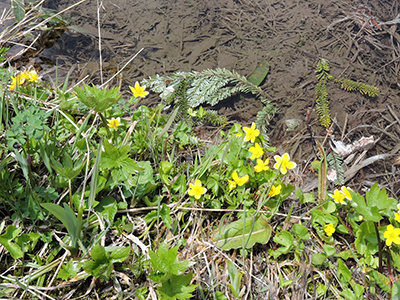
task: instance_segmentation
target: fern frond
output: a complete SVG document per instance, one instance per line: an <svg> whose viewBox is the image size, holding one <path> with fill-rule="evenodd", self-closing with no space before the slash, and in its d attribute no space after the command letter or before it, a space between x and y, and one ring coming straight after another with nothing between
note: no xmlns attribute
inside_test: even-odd
<svg viewBox="0 0 400 300"><path fill-rule="evenodd" d="M257 118L255 123L257 128L259 128L261 132L265 135L267 135L267 129L272 119L279 110L275 105L265 98L261 98L262 103L265 105L262 110L257 113Z"/></svg>
<svg viewBox="0 0 400 300"><path fill-rule="evenodd" d="M371 97L375 97L379 93L379 89L376 87L368 85L364 83L358 82L348 79L336 79L335 81L339 83L341 83L341 88L347 91L352 91L356 90L360 92L362 94L367 95Z"/></svg>
<svg viewBox="0 0 400 300"><path fill-rule="evenodd" d="M317 107L316 105L316 109L318 116L319 116L321 125L326 126L324 127L329 127L331 123L330 112L329 106L328 95L326 87L326 79L318 82L315 88L316 101Z"/></svg>
<svg viewBox="0 0 400 300"><path fill-rule="evenodd" d="M216 126L225 126L228 122L228 118L224 116L220 116L216 111L210 110L205 110L204 112L203 119Z"/></svg>

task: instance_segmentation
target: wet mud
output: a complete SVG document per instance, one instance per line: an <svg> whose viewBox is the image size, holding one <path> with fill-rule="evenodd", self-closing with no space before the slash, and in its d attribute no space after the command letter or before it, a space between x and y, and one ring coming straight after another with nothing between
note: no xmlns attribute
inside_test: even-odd
<svg viewBox="0 0 400 300"><path fill-rule="evenodd" d="M77 8L65 13L77 30L65 32L61 39L52 47L43 51L42 57L54 61L65 73L75 66L73 81L77 82L88 75L86 83L100 84L98 14L100 15L102 59L104 80L118 72L140 49L145 48L113 81L112 85L121 85L123 90L128 93L128 86L141 79L152 75L220 67L235 70L246 77L251 74L258 62L269 62L271 71L261 87L280 110L273 122L269 133L272 143L278 146L278 151L288 151L299 163L298 185L315 188L315 176L309 170L310 161L317 158L305 121L308 115L314 137L329 149L325 128L320 125L315 108L315 72L318 60L324 58L330 60L331 74L339 78L347 78L378 87L380 91L379 95L373 98L354 92L345 91L335 84L328 84L329 101L333 123L331 130L337 140L351 143L363 137L373 136L376 142L365 154L363 159L384 153L392 155L373 162L348 178L346 183L357 189L370 186L375 181L386 187L391 195L400 197L400 183L399 166L396 161L400 154L400 0L326 1L286 0L282 1L220 0L191 1L183 0L132 1L120 0L98 1L88 0ZM220 112L245 125L252 124L263 105L255 99L233 99L230 104L220 108ZM48 0L46 5L59 11L72 4L67 0L56 1ZM287 131L285 121L295 119L301 123L294 131ZM158 97L154 94L148 101L158 102ZM355 163L350 162L348 169Z"/></svg>

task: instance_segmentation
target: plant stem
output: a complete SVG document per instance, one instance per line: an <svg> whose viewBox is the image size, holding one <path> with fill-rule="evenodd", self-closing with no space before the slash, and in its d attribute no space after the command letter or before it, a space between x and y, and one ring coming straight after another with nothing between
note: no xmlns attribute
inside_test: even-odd
<svg viewBox="0 0 400 300"><path fill-rule="evenodd" d="M377 237L379 250L378 249L379 253L378 251L379 257L379 266L378 271L382 273L383 269L382 264L382 247L379 233L378 226L376 222L374 222L375 229Z"/></svg>
<svg viewBox="0 0 400 300"><path fill-rule="evenodd" d="M100 117L102 121L104 126L106 129L108 136L111 136L111 133L107 124L107 120L105 118L102 113L98 112L98 114Z"/></svg>
<svg viewBox="0 0 400 300"><path fill-rule="evenodd" d="M345 223L341 217L340 214L337 214L338 217L340 221L353 236L354 236L354 234L351 228L345 224Z"/></svg>

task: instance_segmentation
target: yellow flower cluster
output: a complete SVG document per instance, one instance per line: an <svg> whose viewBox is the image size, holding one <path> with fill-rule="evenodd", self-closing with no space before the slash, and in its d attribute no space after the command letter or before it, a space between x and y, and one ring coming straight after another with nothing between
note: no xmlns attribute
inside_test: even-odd
<svg viewBox="0 0 400 300"><path fill-rule="evenodd" d="M30 70L16 74L15 76L11 76L11 84L9 85L8 86L10 90L14 90L21 85L24 84L25 81L33 82L37 82L39 79L39 77L36 71L34 70Z"/></svg>
<svg viewBox="0 0 400 300"><path fill-rule="evenodd" d="M243 127L245 134L244 141L250 141L255 144L248 149L251 154L250 160L258 160L254 167L255 172L258 173L269 170L268 163L269 165L269 159L261 159L264 153L264 149L255 141L261 132L256 129L254 122L250 127ZM296 167L296 163L290 161L289 154L285 153L282 157L278 155L275 156L276 164L275 162L274 168L281 172L282 174L286 174L288 169L292 169ZM238 171L232 171L232 178L228 180L230 190L233 190L246 184L250 178L248 174L243 174L243 176L239 176ZM196 180L194 185L189 183L189 189L188 194L198 200L207 191L202 186L201 180ZM268 194L269 197L274 197L280 194L283 187L279 184L276 186L272 185ZM135 88L130 87L136 98L141 92L136 89L143 89L146 87L140 87L139 83L136 83ZM113 120L108 120L109 126L115 129L119 123L113 122ZM236 136L241 138L241 134L237 133Z"/></svg>
<svg viewBox="0 0 400 300"><path fill-rule="evenodd" d="M345 199L350 200L352 200L352 197L350 193L351 188L347 188L343 186L341 189L341 190L336 189L333 194L329 194L329 195L334 201L334 202L339 204L346 205Z"/></svg>

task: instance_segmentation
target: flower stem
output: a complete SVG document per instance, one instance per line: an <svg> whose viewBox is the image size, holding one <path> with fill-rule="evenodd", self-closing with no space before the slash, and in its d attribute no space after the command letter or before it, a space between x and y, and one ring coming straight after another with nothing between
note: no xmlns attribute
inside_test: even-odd
<svg viewBox="0 0 400 300"><path fill-rule="evenodd" d="M111 133L109 129L107 124L107 120L105 118L102 113L98 112L98 114L100 117L102 121L104 126L106 129L108 136L111 136Z"/></svg>

